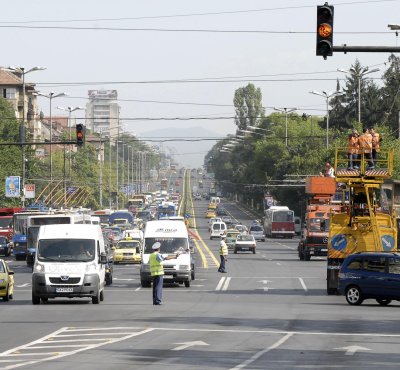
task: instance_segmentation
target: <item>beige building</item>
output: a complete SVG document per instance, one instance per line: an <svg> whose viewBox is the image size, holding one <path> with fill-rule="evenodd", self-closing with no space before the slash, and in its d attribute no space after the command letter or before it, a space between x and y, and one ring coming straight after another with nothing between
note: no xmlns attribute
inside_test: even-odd
<svg viewBox="0 0 400 370"><path fill-rule="evenodd" d="M13 106L16 118L23 121L24 106L25 108L25 118L26 126L31 134L33 140L41 140L41 127L38 113L37 98L33 93L35 90L35 84L31 83L25 83L25 103L23 100L23 83L21 74L1 69L0 66L0 90L1 96L10 102Z"/></svg>
<svg viewBox="0 0 400 370"><path fill-rule="evenodd" d="M120 108L120 107L117 101L118 97L117 90L89 90L88 93L89 97L89 101L86 105L86 126L93 133L101 134L103 136L110 136L110 132L113 139L117 136Z"/></svg>

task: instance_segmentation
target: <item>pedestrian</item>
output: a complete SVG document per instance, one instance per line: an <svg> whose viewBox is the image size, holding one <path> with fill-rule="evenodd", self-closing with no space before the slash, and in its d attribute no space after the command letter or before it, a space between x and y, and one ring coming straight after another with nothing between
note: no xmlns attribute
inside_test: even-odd
<svg viewBox="0 0 400 370"><path fill-rule="evenodd" d="M218 271L222 273L226 273L225 266L228 256L228 249L227 245L225 241L226 240L226 236L224 234L221 238L219 254L220 254L220 265Z"/></svg>
<svg viewBox="0 0 400 370"><path fill-rule="evenodd" d="M348 137L348 169L350 170L359 168L358 158L359 140L359 136L357 130L353 129L351 133Z"/></svg>
<svg viewBox="0 0 400 370"><path fill-rule="evenodd" d="M372 157L375 164L377 159L379 155L378 154L380 151L380 143L382 142L382 138L381 138L379 133L375 132L374 128L370 128L369 131L372 137Z"/></svg>
<svg viewBox="0 0 400 370"><path fill-rule="evenodd" d="M160 253L161 243L157 242L152 245L153 252L150 256L149 263L150 261L150 272L152 279L153 284L152 291L153 301L153 305L162 305L162 295L163 281L164 271L162 263L165 260L174 259L179 257L180 253L181 252L177 252L176 255L164 256Z"/></svg>
<svg viewBox="0 0 400 370"><path fill-rule="evenodd" d="M359 138L359 143L361 155L364 155L364 159L368 162L368 168L366 169L373 169L374 167L374 162L372 156L372 136L367 128L365 128L364 130L363 128L363 133Z"/></svg>

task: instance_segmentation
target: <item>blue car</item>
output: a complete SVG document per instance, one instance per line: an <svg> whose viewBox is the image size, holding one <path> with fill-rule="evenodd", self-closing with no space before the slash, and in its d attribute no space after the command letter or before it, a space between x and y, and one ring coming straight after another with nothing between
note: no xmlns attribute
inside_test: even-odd
<svg viewBox="0 0 400 370"><path fill-rule="evenodd" d="M345 295L347 302L351 305L359 305L366 299L374 299L381 305L386 306L393 300L400 300L400 254L396 253L382 252L365 252L350 255L344 260L339 273L339 284L338 289L341 294Z"/></svg>
<svg viewBox="0 0 400 370"><path fill-rule="evenodd" d="M0 255L7 256L9 256L11 252L11 245L8 240L5 236L0 236Z"/></svg>

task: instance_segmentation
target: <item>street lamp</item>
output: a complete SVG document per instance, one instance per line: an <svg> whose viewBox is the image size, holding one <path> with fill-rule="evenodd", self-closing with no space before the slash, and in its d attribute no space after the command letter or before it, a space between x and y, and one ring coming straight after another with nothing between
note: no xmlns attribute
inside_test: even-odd
<svg viewBox="0 0 400 370"><path fill-rule="evenodd" d="M22 199L22 207L26 206L25 205L25 180L26 174L25 151L25 145L23 145L25 142L25 118L26 114L25 105L25 93L26 95L25 86L25 75L31 72L38 71L47 69L43 67L36 66L26 70L25 67L15 67L11 66L7 68L2 68L2 69L20 74L21 74L22 78L22 84L23 106L23 114L22 121L20 124L20 138L21 142L22 166L22 176L21 180L22 194L23 194Z"/></svg>
<svg viewBox="0 0 400 370"><path fill-rule="evenodd" d="M252 130L261 130L267 132L274 132L271 130L262 128L254 126L248 126L245 128L248 128Z"/></svg>
<svg viewBox="0 0 400 370"><path fill-rule="evenodd" d="M274 107L273 109L277 111L283 112L285 115L285 142L286 148L288 145L288 114L292 112L297 110L297 108L278 108Z"/></svg>
<svg viewBox="0 0 400 370"><path fill-rule="evenodd" d="M379 68L375 68L371 70L370 71L368 67L363 68L359 71L356 71L354 67L353 67L349 69L351 70L346 70L338 68L337 70L344 73L353 75L353 76L357 77L358 83L358 122L362 123L361 122L361 81L362 77L368 74L376 72L381 70Z"/></svg>
<svg viewBox="0 0 400 370"><path fill-rule="evenodd" d="M326 100L327 119L326 122L326 147L328 150L329 146L329 99L336 96L344 95L344 92L339 91L333 92L329 92L329 93L325 91L320 92L316 91L311 91L310 93L324 97Z"/></svg>
<svg viewBox="0 0 400 370"><path fill-rule="evenodd" d="M69 94L63 92L61 93L50 92L47 94L45 94L38 92L35 94L37 95L48 98L49 100L49 107L50 107L49 111L50 131L50 183L52 183L53 175L52 150L52 99L59 97L66 96Z"/></svg>

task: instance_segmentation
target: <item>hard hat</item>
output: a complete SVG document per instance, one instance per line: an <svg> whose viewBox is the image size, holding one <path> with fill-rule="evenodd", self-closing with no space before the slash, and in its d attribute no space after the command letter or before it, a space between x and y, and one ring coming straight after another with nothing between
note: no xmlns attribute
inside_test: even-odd
<svg viewBox="0 0 400 370"><path fill-rule="evenodd" d="M157 250L160 249L161 245L161 243L159 242L157 242L153 244L152 247L153 250Z"/></svg>

